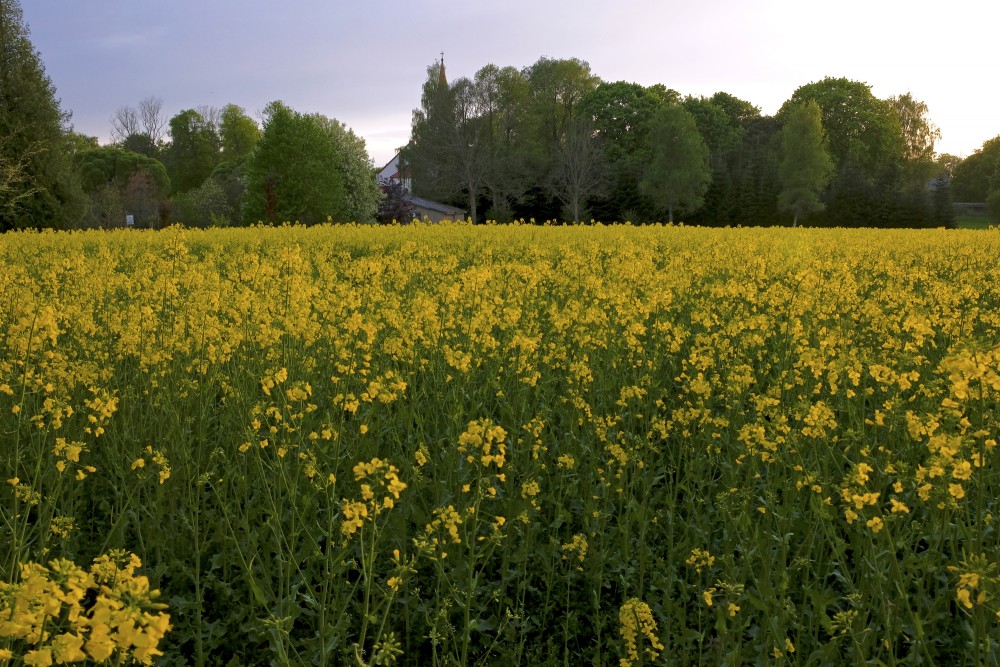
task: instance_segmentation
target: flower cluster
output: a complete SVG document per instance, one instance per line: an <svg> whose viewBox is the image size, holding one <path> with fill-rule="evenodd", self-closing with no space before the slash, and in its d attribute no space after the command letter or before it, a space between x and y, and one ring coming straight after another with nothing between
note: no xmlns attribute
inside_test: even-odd
<svg viewBox="0 0 1000 667"><path fill-rule="evenodd" d="M95 559L88 572L67 560L53 560L46 566L36 563L22 564L19 581L15 583L0 583L0 637L13 640L14 649L0 650L0 660L20 657L24 665L46 666L91 660L101 663L114 659L119 662L132 659L149 666L155 656L163 654L156 648L170 627L170 616L163 611L167 606L156 601L160 591L151 589L147 577L135 574L141 564L137 556L120 551L114 551Z"/></svg>
<svg viewBox="0 0 1000 667"><path fill-rule="evenodd" d="M407 485L398 478L398 468L377 457L367 462L359 462L353 467L354 480L359 483L360 500L344 498L341 502L341 510L343 517L340 528L344 539L348 540L360 530L366 521L372 521L384 511L392 509Z"/></svg>
<svg viewBox="0 0 1000 667"><path fill-rule="evenodd" d="M636 661L640 660L640 650L639 645L644 638L650 645L642 647L643 654L650 660L655 660L664 648L657 635L657 626L651 610L647 603L636 598L632 598L621 606L619 613L619 631L625 643L626 656L620 659L620 667L629 667Z"/></svg>

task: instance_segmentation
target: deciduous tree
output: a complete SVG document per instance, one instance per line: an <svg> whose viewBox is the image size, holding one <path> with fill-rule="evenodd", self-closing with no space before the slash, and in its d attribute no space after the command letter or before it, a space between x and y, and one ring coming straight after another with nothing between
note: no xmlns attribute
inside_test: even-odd
<svg viewBox="0 0 1000 667"><path fill-rule="evenodd" d="M219 131L222 153L221 160L226 161L235 161L248 157L261 137L261 131L254 119L247 115L244 109L234 104L228 104L221 111L219 117Z"/></svg>
<svg viewBox="0 0 1000 667"><path fill-rule="evenodd" d="M460 78L450 85L441 74L441 64L428 68L428 77L424 85L420 109L414 110L411 140L404 152L404 159L411 169L414 194L434 199L448 201L458 196L464 196L469 216L475 221L478 213L478 200L484 190L490 166L491 148L485 140L487 128L480 115L479 100L474 82L466 78Z"/></svg>
<svg viewBox="0 0 1000 667"><path fill-rule="evenodd" d="M554 162L549 183L550 190L564 205L567 216L576 224L582 220L586 201L589 197L602 195L607 187L605 157L594 137L592 126L587 119L578 117L572 120L567 127L561 143L554 157Z"/></svg>
<svg viewBox="0 0 1000 667"><path fill-rule="evenodd" d="M374 167L367 151L365 140L356 134L342 122L316 114L313 119L325 130L333 144L339 166L339 171L344 188L344 205L343 214L348 221L363 222L371 222L375 221L382 194L374 174Z"/></svg>
<svg viewBox="0 0 1000 667"><path fill-rule="evenodd" d="M592 123L595 138L603 153L608 179L607 197L591 200L594 211L600 219L609 220L627 217L652 218L655 214L646 199L639 194L638 184L642 177L643 170L651 158L649 135L650 121L658 109L680 101L679 94L660 85L648 87L622 81L601 83L584 95L575 112L577 116Z"/></svg>
<svg viewBox="0 0 1000 667"><path fill-rule="evenodd" d="M206 120L201 113L193 109L188 109L180 112L172 118L169 123L171 141L165 152L165 163L175 192L181 192L200 186L210 174L220 159L219 147L220 143L216 125Z"/></svg>
<svg viewBox="0 0 1000 667"><path fill-rule="evenodd" d="M892 97L888 100L898 117L904 144L904 155L907 160L916 161L933 162L935 142L941 139L940 130L931 122L928 116L928 108L926 104L913 98L910 92Z"/></svg>
<svg viewBox="0 0 1000 667"><path fill-rule="evenodd" d="M956 201L965 202L985 202L989 193L999 185L995 176L1000 173L1000 135L987 141L971 155L954 166L953 173L953 195Z"/></svg>
<svg viewBox="0 0 1000 667"><path fill-rule="evenodd" d="M822 111L822 124L827 136L831 156L838 171L856 167L866 180L874 180L881 170L898 163L906 149L898 114L889 102L876 98L867 84L842 78L829 78L801 86L783 106L778 115L781 120L794 104L801 104L811 99L816 101Z"/></svg>
<svg viewBox="0 0 1000 667"><path fill-rule="evenodd" d="M779 196L779 209L793 213L793 227L797 226L800 219L823 208L819 195L829 182L832 174L832 161L827 150L820 107L813 99L788 109L781 135L783 157L779 170L779 177L783 188Z"/></svg>
<svg viewBox="0 0 1000 667"><path fill-rule="evenodd" d="M513 216L513 204L522 198L531 181L531 175L528 168L528 154L530 147L528 116L531 99L528 83L522 72L513 67L499 67L491 64L482 68L477 72L473 81L479 114L484 125L481 139L487 143L485 178L485 187L490 199L491 207L487 214L487 218L510 220Z"/></svg>
<svg viewBox="0 0 1000 667"><path fill-rule="evenodd" d="M159 160L111 146L80 151L74 155L74 164L79 174L81 184L85 192L90 193L109 182L123 192L133 174L140 171L149 174L155 184L159 196L164 197L170 192L170 180L164 165Z"/></svg>
<svg viewBox="0 0 1000 667"><path fill-rule="evenodd" d="M244 200L243 219L249 223L263 221L274 223L299 221L305 224L319 223L331 218L336 221L346 221L350 216L337 147L329 131L313 117L296 112L280 102L273 102L265 109L263 133L247 165L247 188Z"/></svg>
<svg viewBox="0 0 1000 667"><path fill-rule="evenodd" d="M680 105L663 107L653 116L650 133L652 157L639 188L668 214L668 221L673 222L675 211L690 212L700 208L711 178L708 147L699 132L693 115Z"/></svg>

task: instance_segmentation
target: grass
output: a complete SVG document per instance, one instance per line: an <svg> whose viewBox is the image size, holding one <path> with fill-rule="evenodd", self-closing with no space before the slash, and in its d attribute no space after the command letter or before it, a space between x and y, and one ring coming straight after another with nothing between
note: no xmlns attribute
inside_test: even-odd
<svg viewBox="0 0 1000 667"><path fill-rule="evenodd" d="M955 226L960 229L987 229L994 224L987 215L960 215L956 217Z"/></svg>

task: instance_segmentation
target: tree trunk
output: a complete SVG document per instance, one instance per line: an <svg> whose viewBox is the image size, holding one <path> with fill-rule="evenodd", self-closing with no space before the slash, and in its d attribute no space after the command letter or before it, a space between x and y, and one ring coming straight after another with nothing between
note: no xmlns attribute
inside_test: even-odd
<svg viewBox="0 0 1000 667"><path fill-rule="evenodd" d="M796 211L793 216L793 223L792 227L795 228L797 225L798 216L798 212Z"/></svg>
<svg viewBox="0 0 1000 667"><path fill-rule="evenodd" d="M470 187L469 202L469 206L468 215L472 222L472 224L476 224L477 210L477 206L476 197L474 193L476 191Z"/></svg>
<svg viewBox="0 0 1000 667"><path fill-rule="evenodd" d="M672 224L674 222L673 217L673 208L669 206L668 211L668 223Z"/></svg>

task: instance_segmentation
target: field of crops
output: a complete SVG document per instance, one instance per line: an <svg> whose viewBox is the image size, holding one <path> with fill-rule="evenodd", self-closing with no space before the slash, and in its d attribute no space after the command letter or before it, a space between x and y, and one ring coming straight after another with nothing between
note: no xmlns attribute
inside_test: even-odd
<svg viewBox="0 0 1000 667"><path fill-rule="evenodd" d="M0 239L0 664L42 665L127 658L164 665L490 665L997 664L1000 650L1000 452L1000 232L417 225L147 232L19 233Z"/></svg>

